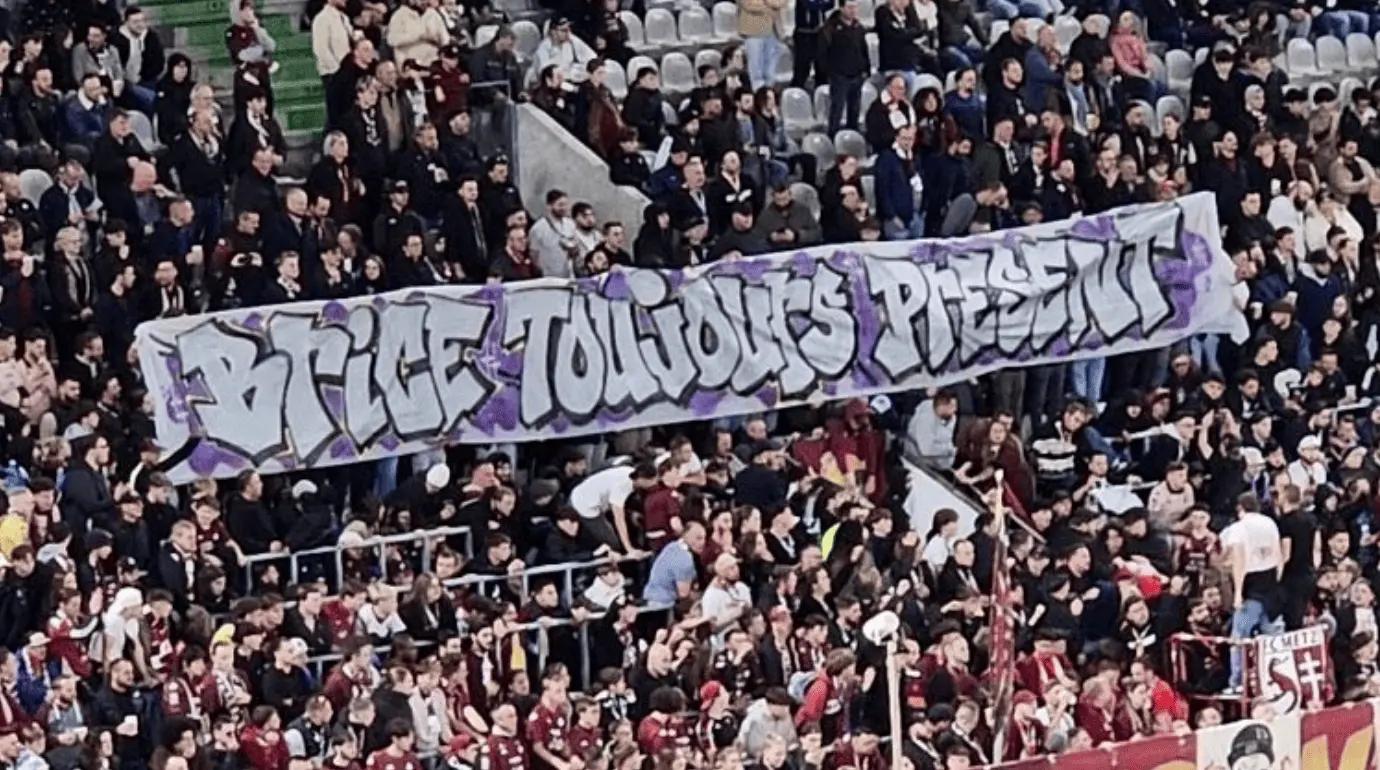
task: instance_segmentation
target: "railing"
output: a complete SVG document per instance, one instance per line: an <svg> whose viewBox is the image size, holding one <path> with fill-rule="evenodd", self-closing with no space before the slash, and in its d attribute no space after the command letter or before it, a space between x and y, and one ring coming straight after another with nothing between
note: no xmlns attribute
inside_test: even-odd
<svg viewBox="0 0 1380 770"><path fill-rule="evenodd" d="M588 635L589 624L607 617L608 611L589 614L584 620L578 622L571 618L546 619L510 626L510 633L529 633L535 631L538 635L537 644L538 670L545 670L550 649L548 634L551 629L578 626L580 653L580 675L583 688L590 685L590 647ZM319 681L323 681L328 669L343 659L339 652L308 658L307 665ZM645 613L670 611L671 605L657 605L638 608L639 616ZM431 646L432 642L418 641L415 646L423 648Z"/></svg>
<svg viewBox="0 0 1380 770"><path fill-rule="evenodd" d="M359 546L350 546L349 550L377 549L381 574L386 574L388 546L422 541L422 550L420 571L430 571L434 541L455 536L463 537L465 542L464 552L467 557L473 553L473 537L469 526L459 526L416 531L394 535L378 536L364 540ZM259 564L287 562L290 570L288 583L297 582L301 560L328 556L335 569L335 580L329 584L339 589L343 579L343 554L347 547L337 544L317 548L288 552L268 552L246 556L242 573L244 577L246 594L253 593L254 565Z"/></svg>
<svg viewBox="0 0 1380 770"><path fill-rule="evenodd" d="M446 580L443 584L449 587L456 587L472 585L483 585L497 582L520 581L521 590L517 592L521 601L528 599L531 578L557 574L561 575L561 595L567 606L574 606L574 577L576 572L587 570L594 570L607 565L640 562L647 560L651 555L645 555L633 557L620 555L581 562L569 562L531 567L510 574L506 573L491 575L467 575Z"/></svg>

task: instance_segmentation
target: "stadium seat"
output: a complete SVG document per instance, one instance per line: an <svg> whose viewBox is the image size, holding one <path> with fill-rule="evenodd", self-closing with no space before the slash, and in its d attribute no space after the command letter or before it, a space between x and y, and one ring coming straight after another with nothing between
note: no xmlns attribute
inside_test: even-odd
<svg viewBox="0 0 1380 770"><path fill-rule="evenodd" d="M802 182L795 182L790 185L793 200L807 207L814 219L818 220L821 212L821 205L818 192L813 186Z"/></svg>
<svg viewBox="0 0 1380 770"><path fill-rule="evenodd" d="M666 126L676 126L680 125L680 118L675 107L668 101L663 99L661 103L661 109Z"/></svg>
<svg viewBox="0 0 1380 770"><path fill-rule="evenodd" d="M1339 103L1344 106L1351 104L1352 94L1359 88L1364 89L1364 83L1359 79L1355 77L1347 77L1342 79L1338 87Z"/></svg>
<svg viewBox="0 0 1380 770"><path fill-rule="evenodd" d="M712 10L713 32L715 39L722 41L736 40L739 36L738 31L738 11L734 2L719 2L714 4Z"/></svg>
<svg viewBox="0 0 1380 770"><path fill-rule="evenodd" d="M1293 38L1288 41L1286 56L1287 71L1290 76L1304 78L1315 77L1322 74L1317 66L1314 47L1308 40L1300 38Z"/></svg>
<svg viewBox="0 0 1380 770"><path fill-rule="evenodd" d="M1316 39L1315 46L1318 69L1328 72L1336 73L1345 72L1348 68L1346 44L1334 36L1322 36Z"/></svg>
<svg viewBox="0 0 1380 770"><path fill-rule="evenodd" d="M614 97L620 101L625 98L628 92L628 78L623 66L613 59L607 59L604 64L605 78L605 83Z"/></svg>
<svg viewBox="0 0 1380 770"><path fill-rule="evenodd" d="M849 129L840 129L834 137L834 144L837 154L853 156L861 160L866 159L869 155L866 139L857 131Z"/></svg>
<svg viewBox="0 0 1380 770"><path fill-rule="evenodd" d="M875 26L875 18L876 4L875 0L859 0L858 7L858 18L861 22L863 27L867 29L873 29ZM876 60L874 59L872 64L876 65Z"/></svg>
<svg viewBox="0 0 1380 770"><path fill-rule="evenodd" d="M130 110L128 114L130 126L133 133L145 150L151 152L161 148L154 132L152 123L145 113L135 110Z"/></svg>
<svg viewBox="0 0 1380 770"><path fill-rule="evenodd" d="M830 102L830 94L828 84L816 86L813 96L814 110L814 114L822 121L827 119Z"/></svg>
<svg viewBox="0 0 1380 770"><path fill-rule="evenodd" d="M479 27L476 31L474 41L476 47L481 47L488 44L495 36L499 28L497 24L490 24Z"/></svg>
<svg viewBox="0 0 1380 770"><path fill-rule="evenodd" d="M775 85L780 86L790 83L793 77L794 69L793 50L788 47L781 51L776 63Z"/></svg>
<svg viewBox="0 0 1380 770"><path fill-rule="evenodd" d="M635 50L641 50L646 47L645 36L642 21L638 16L630 11L619 11L619 18L627 28L629 40L628 41L629 46Z"/></svg>
<svg viewBox="0 0 1380 770"><path fill-rule="evenodd" d="M1168 85L1168 71L1165 62L1156 54L1150 53L1147 57L1147 67L1153 80L1167 87Z"/></svg>
<svg viewBox="0 0 1380 770"><path fill-rule="evenodd" d="M644 27L645 40L648 47L657 48L665 48L674 47L679 43L676 31L676 19L670 11L662 8L653 8L648 11L645 18Z"/></svg>
<svg viewBox="0 0 1380 770"><path fill-rule="evenodd" d="M710 65L716 67L722 67L722 54L718 49L710 48L698 50L695 56L694 63L697 74L702 66Z"/></svg>
<svg viewBox="0 0 1380 770"><path fill-rule="evenodd" d="M1377 55L1375 42L1369 37L1361 33L1353 33L1348 35L1345 42L1346 48L1348 68L1357 71L1369 71L1378 68Z"/></svg>
<svg viewBox="0 0 1380 770"><path fill-rule="evenodd" d="M631 58L628 63L626 69L630 88L637 78L637 73L644 68L649 66L659 73L660 68L657 62L648 56L640 55Z"/></svg>
<svg viewBox="0 0 1380 770"><path fill-rule="evenodd" d="M542 34L536 24L529 20L523 19L514 22L511 28L515 36L516 42L515 48L519 58L528 62L534 54L541 41Z"/></svg>
<svg viewBox="0 0 1380 770"><path fill-rule="evenodd" d="M695 6L682 11L679 16L679 37L684 42L697 44L707 42L713 38L713 23L709 13L703 7Z"/></svg>
<svg viewBox="0 0 1380 770"><path fill-rule="evenodd" d="M860 117L865 116L872 103L878 96L878 91L876 86L869 81L864 83L861 89L860 104Z"/></svg>
<svg viewBox="0 0 1380 770"><path fill-rule="evenodd" d="M942 98L943 90L943 83L935 76L929 73L919 73L913 80L909 97L913 99L915 95L925 88L931 88L940 93Z"/></svg>
<svg viewBox="0 0 1380 770"><path fill-rule="evenodd" d="M41 169L27 169L20 172L19 181L21 192L25 199L37 206L41 197L54 183L52 177L45 171Z"/></svg>
<svg viewBox="0 0 1380 770"><path fill-rule="evenodd" d="M880 44L879 35L875 32L869 32L865 34L865 41L871 63L875 67L879 61L879 52Z"/></svg>
<svg viewBox="0 0 1380 770"><path fill-rule="evenodd" d="M824 133L810 133L805 136L801 143L802 151L813 155L817 162L817 172L821 175L834 164L836 153L832 141Z"/></svg>
<svg viewBox="0 0 1380 770"><path fill-rule="evenodd" d="M1138 112L1141 116L1143 124L1150 128L1153 136L1159 136L1159 129L1155 107L1143 100L1135 100L1130 101L1126 109L1126 113Z"/></svg>
<svg viewBox="0 0 1380 770"><path fill-rule="evenodd" d="M1183 98L1188 98L1191 88L1193 73L1195 66L1191 55L1181 49L1174 49L1166 52L1165 61L1169 90Z"/></svg>
<svg viewBox="0 0 1380 770"><path fill-rule="evenodd" d="M789 41L792 37L795 30L795 6L796 0L788 0L786 7L782 11L780 16L781 28L785 38Z"/></svg>
<svg viewBox="0 0 1380 770"><path fill-rule="evenodd" d="M1064 52L1068 51L1072 43L1082 33L1082 26L1076 17L1064 16L1056 19L1054 27L1059 49Z"/></svg>
<svg viewBox="0 0 1380 770"><path fill-rule="evenodd" d="M661 69L662 85L664 89L675 94L687 94L695 88L697 83L693 66L687 55L680 52L671 52L664 55L661 62Z"/></svg>
<svg viewBox="0 0 1380 770"><path fill-rule="evenodd" d="M999 19L992 22L989 32L989 38L994 41L998 39L1010 29L1010 20Z"/></svg>
<svg viewBox="0 0 1380 770"><path fill-rule="evenodd" d="M1093 14L1087 17L1095 23L1098 36L1105 39L1109 34L1111 25L1111 21L1109 17L1103 14Z"/></svg>
<svg viewBox="0 0 1380 770"><path fill-rule="evenodd" d="M1160 124L1165 116L1171 114L1176 115L1183 123L1185 116L1185 108L1184 103L1177 95L1167 95L1162 97L1157 101L1156 108L1156 123Z"/></svg>
<svg viewBox="0 0 1380 770"><path fill-rule="evenodd" d="M781 113L786 131L793 136L802 136L818 124L814 111L810 95L802 89L793 87L784 89L781 95Z"/></svg>
<svg viewBox="0 0 1380 770"><path fill-rule="evenodd" d="M861 177L862 194L867 202L870 211L875 212L875 177L871 174L866 174Z"/></svg>

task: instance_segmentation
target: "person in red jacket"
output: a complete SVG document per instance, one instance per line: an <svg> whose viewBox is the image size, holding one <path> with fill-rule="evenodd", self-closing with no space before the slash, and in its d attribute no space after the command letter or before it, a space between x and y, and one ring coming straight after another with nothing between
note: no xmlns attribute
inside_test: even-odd
<svg viewBox="0 0 1380 770"><path fill-rule="evenodd" d="M826 658L823 670L807 688L800 708L795 715L795 726L799 728L811 722L818 722L821 727L824 743L831 744L842 735L844 720L848 711L847 704L856 670L856 659L851 651L844 649L831 651Z"/></svg>
<svg viewBox="0 0 1380 770"><path fill-rule="evenodd" d="M241 752L253 770L284 770L288 767L289 753L286 744L282 739L281 728L281 720L276 710L270 706L258 706L251 713L250 720L240 734Z"/></svg>
<svg viewBox="0 0 1380 770"><path fill-rule="evenodd" d="M1044 751L1045 728L1035 716L1038 700L1033 692L1024 689L1012 695L1012 710L1005 736L1005 744L1003 748L1003 761L1013 761L1041 755Z"/></svg>
<svg viewBox="0 0 1380 770"><path fill-rule="evenodd" d="M413 728L407 720L399 718L389 722L387 728L390 741L389 745L370 754L366 762L366 770L422 770L422 763L413 751L415 736Z"/></svg>
<svg viewBox="0 0 1380 770"><path fill-rule="evenodd" d="M686 697L681 690L671 687L660 687L653 691L649 697L650 712L638 725L637 742L640 749L649 756L658 756L662 750L689 747L691 740L691 731L680 716L686 709Z"/></svg>
<svg viewBox="0 0 1380 770"><path fill-rule="evenodd" d="M1087 732L1094 747L1113 741L1115 734L1114 722L1115 718L1116 694L1106 680L1096 679L1090 682L1085 692L1080 698L1075 710L1075 720L1078 726Z"/></svg>
<svg viewBox="0 0 1380 770"><path fill-rule="evenodd" d="M519 721L516 708L512 703L504 702L496 706L491 712L493 729L487 738L479 757L478 770L528 770L530 766L527 747L518 736Z"/></svg>

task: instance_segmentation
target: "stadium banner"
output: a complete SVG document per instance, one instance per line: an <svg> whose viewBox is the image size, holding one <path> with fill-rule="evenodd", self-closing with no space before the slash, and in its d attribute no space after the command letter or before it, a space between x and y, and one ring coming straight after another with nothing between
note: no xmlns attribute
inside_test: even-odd
<svg viewBox="0 0 1380 770"><path fill-rule="evenodd" d="M1205 192L1170 202L1127 207L1102 214L965 238L824 246L679 270L622 269L597 278L410 289L346 300L305 302L151 321L136 330L141 368L155 402L157 433L175 481L233 475L250 467L271 473L386 458L459 442L489 443L570 437L946 384L998 369L1161 348L1198 332L1235 330L1231 262L1222 250L1214 198Z"/></svg>
<svg viewBox="0 0 1380 770"><path fill-rule="evenodd" d="M1328 675L1329 659L1327 632L1324 626L1316 625L1284 633L1259 636L1254 640L1251 691L1259 702L1268 703L1276 714L1290 714L1305 708L1316 708L1329 701L1331 694L1330 679Z"/></svg>
<svg viewBox="0 0 1380 770"><path fill-rule="evenodd" d="M1373 770L1376 761L1374 741L1376 716L1380 713L1371 702L1358 702L1316 712L1304 713L1302 720L1302 733L1301 770Z"/></svg>
<svg viewBox="0 0 1380 770"><path fill-rule="evenodd" d="M1026 759L994 766L1002 770L1065 770L1072 767L1087 770L1255 770L1375 770L1380 767L1380 755L1374 741L1380 725L1380 710L1374 701L1362 701L1314 711L1277 716L1267 721L1253 720L1233 722L1183 735L1164 735L1138 739L1088 751Z"/></svg>

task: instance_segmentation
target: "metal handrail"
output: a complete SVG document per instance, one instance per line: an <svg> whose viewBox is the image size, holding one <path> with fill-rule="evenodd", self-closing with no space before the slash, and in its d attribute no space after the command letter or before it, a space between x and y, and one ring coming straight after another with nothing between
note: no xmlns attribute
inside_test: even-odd
<svg viewBox="0 0 1380 770"><path fill-rule="evenodd" d="M581 570L596 569L603 566L646 561L652 556L645 553L637 556L630 556L620 554L582 562L564 562L527 568L516 572L493 575L466 575L448 579L442 582L447 587L454 587L485 584L520 579L522 588L518 596L525 601L529 593L530 578L559 573L563 574L562 597L568 606L574 603L574 573Z"/></svg>
<svg viewBox="0 0 1380 770"><path fill-rule="evenodd" d="M456 526L414 531L400 534L376 536L368 539L356 546L343 546L338 543L315 548L288 552L268 552L246 556L244 562L245 591L252 594L254 574L251 568L254 564L287 561L290 569L290 582L296 582L300 559L318 556L333 556L336 575L336 587L340 585L343 574L343 553L347 548L351 550L378 549L380 570L386 572L387 546L422 541L422 571L429 571L432 555L432 539L463 536L466 544L464 551L467 557L473 553L473 538L470 526Z"/></svg>
<svg viewBox="0 0 1380 770"><path fill-rule="evenodd" d="M582 680L587 687L590 681L590 651L588 635L588 627L591 622L601 620L608 616L609 611L605 611L588 614L583 620L577 621L573 618L546 618L526 623L509 626L510 633L526 633L534 631L538 632L538 670L545 670L549 651L549 641L546 636L551 629L575 626L579 629ZM306 662L318 679L323 679L329 667L339 662L344 657L339 653L330 653L325 655L311 657ZM638 608L639 616L644 613L666 611L672 609L672 605L649 605ZM420 640L415 643L418 648L432 646L432 642Z"/></svg>

